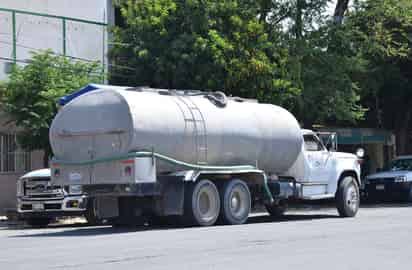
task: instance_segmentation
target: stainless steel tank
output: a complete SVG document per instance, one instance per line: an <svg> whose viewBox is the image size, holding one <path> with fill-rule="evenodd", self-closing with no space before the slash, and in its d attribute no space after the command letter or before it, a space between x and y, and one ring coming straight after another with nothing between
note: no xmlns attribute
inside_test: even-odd
<svg viewBox="0 0 412 270"><path fill-rule="evenodd" d="M50 139L55 158L65 160L76 161L115 156L138 150L151 150L189 163L215 165L255 165L269 173L281 173L287 171L294 163L302 148L302 136L298 122L293 115L283 108L269 104L229 99L225 106L218 106L214 100L201 95L171 95L163 91L97 90L78 97L62 108L53 121L50 130ZM159 162L157 166L159 172L173 171L169 164Z"/></svg>

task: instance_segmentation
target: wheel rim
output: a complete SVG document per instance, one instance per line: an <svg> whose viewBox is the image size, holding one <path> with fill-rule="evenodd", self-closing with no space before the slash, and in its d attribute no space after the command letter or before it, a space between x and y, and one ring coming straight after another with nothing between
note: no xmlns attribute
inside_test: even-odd
<svg viewBox="0 0 412 270"><path fill-rule="evenodd" d="M354 184L353 184L349 186L346 193L346 197L345 201L347 206L353 211L355 212L357 210L359 202L359 198L357 190Z"/></svg>
<svg viewBox="0 0 412 270"><path fill-rule="evenodd" d="M207 184L200 188L200 189L197 196L197 204L196 202L197 208L196 206L199 219L204 222L208 222L212 221L217 218L219 211L219 206L220 208L218 201L219 200L217 192L214 187L209 184Z"/></svg>
<svg viewBox="0 0 412 270"><path fill-rule="evenodd" d="M248 205L248 198L247 193L242 186L238 185L232 189L232 190L230 194L229 201L229 208L231 213L234 218L238 219L242 219L247 213L249 208Z"/></svg>

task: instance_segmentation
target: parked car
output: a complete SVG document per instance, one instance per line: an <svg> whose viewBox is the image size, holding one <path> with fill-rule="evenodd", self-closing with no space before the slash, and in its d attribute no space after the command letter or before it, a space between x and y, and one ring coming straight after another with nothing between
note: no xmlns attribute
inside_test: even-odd
<svg viewBox="0 0 412 270"><path fill-rule="evenodd" d="M376 173L367 176L364 182L364 190L368 199L403 199L408 201L412 201L412 156L399 156L391 162L389 167L386 169Z"/></svg>
<svg viewBox="0 0 412 270"><path fill-rule="evenodd" d="M94 210L93 201L87 199L87 196L82 191L81 186L73 185L63 187L52 184L50 180L50 170L49 168L32 171L22 176L17 182L17 205L18 219L26 221L29 225L36 226L46 226L57 217L68 216L85 216L89 223L97 224L97 220L94 214Z"/></svg>

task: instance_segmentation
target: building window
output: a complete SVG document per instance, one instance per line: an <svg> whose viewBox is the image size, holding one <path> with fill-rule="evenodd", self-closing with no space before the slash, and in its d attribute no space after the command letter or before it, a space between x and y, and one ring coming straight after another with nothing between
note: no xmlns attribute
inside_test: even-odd
<svg viewBox="0 0 412 270"><path fill-rule="evenodd" d="M7 172L22 172L30 170L31 158L30 152L23 151L18 145L17 142L16 134L0 134L0 172L4 173Z"/></svg>

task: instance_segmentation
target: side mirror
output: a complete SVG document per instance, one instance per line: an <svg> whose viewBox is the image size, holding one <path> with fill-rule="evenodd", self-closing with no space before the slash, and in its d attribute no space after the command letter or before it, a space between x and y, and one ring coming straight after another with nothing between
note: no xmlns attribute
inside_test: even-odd
<svg viewBox="0 0 412 270"><path fill-rule="evenodd" d="M362 148L358 148L356 151L356 156L359 158L363 158L365 155L365 150Z"/></svg>

